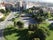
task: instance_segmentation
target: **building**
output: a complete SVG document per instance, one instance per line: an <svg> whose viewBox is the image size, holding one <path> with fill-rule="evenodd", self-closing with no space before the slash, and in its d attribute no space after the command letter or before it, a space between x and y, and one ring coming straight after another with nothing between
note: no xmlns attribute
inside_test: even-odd
<svg viewBox="0 0 53 40"><path fill-rule="evenodd" d="M25 10L27 5L27 4L24 0L22 3L22 9Z"/></svg>
<svg viewBox="0 0 53 40"><path fill-rule="evenodd" d="M1 3L0 4L0 9L4 9L4 10L8 9L12 9L13 8L13 4L11 3L7 3L3 2Z"/></svg>
<svg viewBox="0 0 53 40"><path fill-rule="evenodd" d="M24 1L22 0L18 0L18 2L16 2L15 6L16 10L20 10L25 9L25 5L26 6Z"/></svg>
<svg viewBox="0 0 53 40"><path fill-rule="evenodd" d="M10 3L5 3L5 8L10 10L13 9L13 5Z"/></svg>
<svg viewBox="0 0 53 40"><path fill-rule="evenodd" d="M0 3L0 9L4 9L5 11L5 6L4 2L2 3Z"/></svg>
<svg viewBox="0 0 53 40"><path fill-rule="evenodd" d="M18 10L20 10L20 2L17 2L15 5L15 9Z"/></svg>
<svg viewBox="0 0 53 40"><path fill-rule="evenodd" d="M26 7L26 2L22 0L18 0L20 1L16 2L15 6L16 10L20 10L24 9L25 11Z"/></svg>
<svg viewBox="0 0 53 40"><path fill-rule="evenodd" d="M38 7L42 6L38 3L32 2L27 2L26 9L32 8L33 6Z"/></svg>

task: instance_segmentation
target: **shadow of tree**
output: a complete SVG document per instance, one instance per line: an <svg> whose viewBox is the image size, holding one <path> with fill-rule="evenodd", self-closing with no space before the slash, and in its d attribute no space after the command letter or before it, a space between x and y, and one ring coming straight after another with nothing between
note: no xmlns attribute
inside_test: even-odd
<svg viewBox="0 0 53 40"><path fill-rule="evenodd" d="M28 34L28 30L26 29L21 31L20 32L19 30L18 35L15 36L21 36L16 40L29 40Z"/></svg>
<svg viewBox="0 0 53 40"><path fill-rule="evenodd" d="M5 35L4 36L10 35L14 33L17 33L17 29L15 29L12 27L10 28L3 29L5 30L4 33Z"/></svg>
<svg viewBox="0 0 53 40"><path fill-rule="evenodd" d="M17 40L28 40L28 30L27 29L23 30L19 30L12 27L10 28L3 29L5 30L4 33L4 34L5 39L7 39L5 36L12 35L10 34L17 33L15 36L16 37L20 36L19 37Z"/></svg>
<svg viewBox="0 0 53 40"><path fill-rule="evenodd" d="M29 35L29 29L22 29L22 30L11 27L12 28L8 28L4 29L5 31L4 30L4 35L5 39L7 40L7 38L5 36L12 35L10 34L16 33L15 37L20 37L16 39L19 40L34 40L34 38L39 38L41 40L45 40L46 36L45 35L47 34L44 34L43 30L39 29L35 31L32 31L31 35L30 33Z"/></svg>
<svg viewBox="0 0 53 40"><path fill-rule="evenodd" d="M49 30L53 30L53 23L52 23L48 26Z"/></svg>
<svg viewBox="0 0 53 40"><path fill-rule="evenodd" d="M38 29L34 34L33 38L39 38L41 40L45 40L46 38L45 34L44 33L41 29Z"/></svg>

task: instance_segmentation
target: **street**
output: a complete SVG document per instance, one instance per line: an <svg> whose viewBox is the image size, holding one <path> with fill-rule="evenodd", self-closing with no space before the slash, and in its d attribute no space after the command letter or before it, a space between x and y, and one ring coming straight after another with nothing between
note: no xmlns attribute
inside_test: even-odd
<svg viewBox="0 0 53 40"><path fill-rule="evenodd" d="M26 16L25 13L22 18L22 16L18 19L24 23L24 28L28 28L29 24L33 24L38 23L32 18L27 16L31 16L29 15Z"/></svg>

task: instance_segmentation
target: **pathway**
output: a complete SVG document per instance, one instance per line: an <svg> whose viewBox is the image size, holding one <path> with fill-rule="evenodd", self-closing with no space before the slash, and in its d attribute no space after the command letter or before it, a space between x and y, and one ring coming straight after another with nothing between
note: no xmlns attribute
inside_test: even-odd
<svg viewBox="0 0 53 40"><path fill-rule="evenodd" d="M14 16L15 12L11 12L7 17L5 20L6 21L0 22L0 40L4 40L3 33L3 29L5 29L7 25L13 23L11 21L7 21L10 19L15 17Z"/></svg>

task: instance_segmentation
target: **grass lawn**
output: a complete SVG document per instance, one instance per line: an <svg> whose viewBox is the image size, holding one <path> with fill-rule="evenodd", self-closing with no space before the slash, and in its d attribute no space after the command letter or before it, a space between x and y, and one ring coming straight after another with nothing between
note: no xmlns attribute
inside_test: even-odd
<svg viewBox="0 0 53 40"><path fill-rule="evenodd" d="M51 26L47 27L51 30L48 31L50 31L50 35L48 36L46 40L53 40L53 23L49 25Z"/></svg>
<svg viewBox="0 0 53 40"><path fill-rule="evenodd" d="M43 26L50 29L50 31L49 29L50 35L45 39L48 40L53 40L53 26L50 25L52 24L46 23L44 24L40 24L40 26Z"/></svg>
<svg viewBox="0 0 53 40"><path fill-rule="evenodd" d="M9 26L5 29L4 30L4 36L5 40L29 40L28 37L28 30L26 29L20 30L15 27L11 26ZM53 30L48 30L50 31L50 35L45 39L47 40L53 40ZM40 26L43 26L47 28L49 27L49 24L43 24L41 25L40 23Z"/></svg>
<svg viewBox="0 0 53 40"><path fill-rule="evenodd" d="M48 36L46 40L53 40L53 31L50 30L50 36Z"/></svg>
<svg viewBox="0 0 53 40"><path fill-rule="evenodd" d="M11 27L6 28L4 31L4 36L5 40L28 40L28 35L25 35L29 32L28 31L27 29L23 30L20 30L16 28L11 26Z"/></svg>

